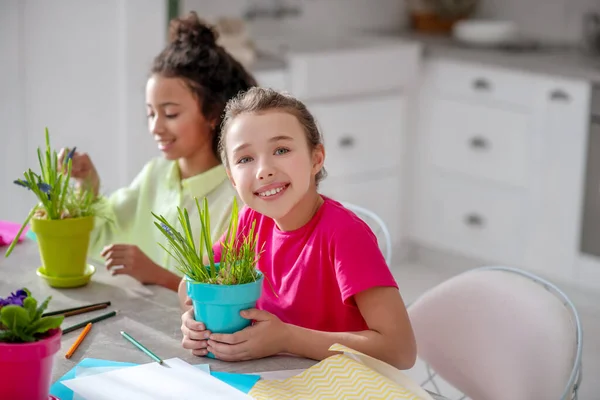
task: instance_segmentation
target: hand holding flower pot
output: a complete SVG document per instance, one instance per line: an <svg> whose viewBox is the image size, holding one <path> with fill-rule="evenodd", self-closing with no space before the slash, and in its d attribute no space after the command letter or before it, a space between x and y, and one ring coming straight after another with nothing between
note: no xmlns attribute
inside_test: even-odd
<svg viewBox="0 0 600 400"><path fill-rule="evenodd" d="M261 294L264 276L256 267L261 252L257 248L254 221L247 236L238 237L238 207L234 197L232 213L225 239L221 244L221 262L215 263L210 231L210 217L208 209L208 200L204 198L202 207L196 198L196 202L201 228L198 242L194 237L191 227L187 210L178 208L179 220L183 233L176 230L164 217L153 214L157 220L155 224L168 240L168 248L161 245L166 252L177 261L176 266L185 277L188 295L192 301L196 321L203 322L210 331L220 333L234 333L249 325L251 321L239 316L242 310L253 308ZM208 265L203 262L206 254Z"/></svg>
<svg viewBox="0 0 600 400"><path fill-rule="evenodd" d="M46 299L39 307L37 301L27 289L21 289L6 298L0 298L0 375L2 379L0 386L0 399L47 400L50 387L54 354L60 349L60 343L61 333L60 326L64 318L63 316L53 316L41 317L51 298Z"/></svg>

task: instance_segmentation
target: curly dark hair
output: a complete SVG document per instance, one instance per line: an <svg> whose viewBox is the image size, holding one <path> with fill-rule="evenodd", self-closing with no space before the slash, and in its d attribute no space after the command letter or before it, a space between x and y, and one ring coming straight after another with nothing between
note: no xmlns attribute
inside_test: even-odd
<svg viewBox="0 0 600 400"><path fill-rule="evenodd" d="M218 35L214 29L199 19L196 13L192 11L187 16L174 19L170 22L169 32L170 42L164 50L155 58L152 66L151 73L171 78L181 78L202 104L201 113L209 120L216 120L212 142L212 148L215 155L220 159L218 148L221 134L221 125L224 108L228 100L236 96L238 92L247 90L257 84L252 75L222 47L216 43Z"/></svg>

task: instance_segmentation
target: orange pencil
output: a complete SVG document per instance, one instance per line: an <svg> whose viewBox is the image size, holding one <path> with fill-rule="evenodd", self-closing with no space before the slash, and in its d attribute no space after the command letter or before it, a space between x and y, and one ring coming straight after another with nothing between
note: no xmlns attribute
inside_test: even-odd
<svg viewBox="0 0 600 400"><path fill-rule="evenodd" d="M78 347L82 342L87 334L90 330L92 326L92 323L88 323L75 342L68 351L65 356L69 360Z"/></svg>

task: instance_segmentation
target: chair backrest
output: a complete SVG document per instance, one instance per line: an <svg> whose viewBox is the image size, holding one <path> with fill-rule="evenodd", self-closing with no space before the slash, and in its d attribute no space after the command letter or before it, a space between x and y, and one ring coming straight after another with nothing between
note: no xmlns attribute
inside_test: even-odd
<svg viewBox="0 0 600 400"><path fill-rule="evenodd" d="M385 258L386 262L389 267L392 260L392 244L390 232L385 223L375 212L360 206L346 202L342 202L343 206L352 211L368 225L377 237L379 246Z"/></svg>
<svg viewBox="0 0 600 400"><path fill-rule="evenodd" d="M569 399L575 390L580 367L582 340L581 326L576 309L566 295L554 285L528 272L506 267L482 267L460 274L426 292L409 307L409 314L415 334L420 358L431 366L439 376L472 399L498 400Z"/></svg>

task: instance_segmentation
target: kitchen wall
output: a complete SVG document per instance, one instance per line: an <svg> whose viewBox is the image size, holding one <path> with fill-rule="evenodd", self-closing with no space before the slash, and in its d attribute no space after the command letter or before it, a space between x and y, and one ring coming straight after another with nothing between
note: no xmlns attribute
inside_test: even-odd
<svg viewBox="0 0 600 400"><path fill-rule="evenodd" d="M262 19L251 25L252 33L258 35L267 34L273 30L284 29L288 31L314 31L318 29L324 31L338 31L346 29L399 29L406 26L405 0L280 0L279 3L292 7L301 7L301 15L290 17L277 21ZM242 16L246 10L253 6L264 7L269 7L278 2L273 0L180 0L182 13L193 9L202 16L209 17L225 15L232 16Z"/></svg>
<svg viewBox="0 0 600 400"><path fill-rule="evenodd" d="M348 28L395 30L407 27L406 0L281 0L281 2L291 6L299 6L302 10L301 15L274 22L265 20L252 24L251 29L257 35L267 34L275 29L296 30L315 30L315 25L324 31L341 30ZM524 33L539 38L554 41L578 42L581 37L581 24L583 13L592 10L600 11L600 0L481 0L478 16L486 18L509 19L517 22ZM223 15L240 16L251 6L271 6L275 0L181 0L182 11L196 10L200 14L206 17Z"/></svg>
<svg viewBox="0 0 600 400"><path fill-rule="evenodd" d="M148 133L144 102L145 85L151 61L164 45L166 38L166 13L165 0L86 0L0 0L0 53L3 57L0 66L0 110L0 220L23 221L34 202L31 194L15 186L12 181L22 176L28 166L38 172L36 148L44 144L44 127L48 127L54 148L77 146L79 150L90 154L101 176L103 192L108 193L131 182L149 158L159 154Z"/></svg>
<svg viewBox="0 0 600 400"><path fill-rule="evenodd" d="M516 22L521 30L527 34L547 40L558 41L577 42L581 41L583 13L593 10L600 12L600 0L482 0L479 15L483 17L489 17L512 20Z"/></svg>

